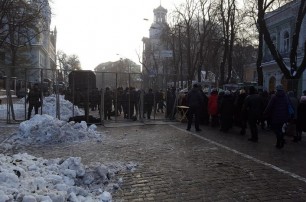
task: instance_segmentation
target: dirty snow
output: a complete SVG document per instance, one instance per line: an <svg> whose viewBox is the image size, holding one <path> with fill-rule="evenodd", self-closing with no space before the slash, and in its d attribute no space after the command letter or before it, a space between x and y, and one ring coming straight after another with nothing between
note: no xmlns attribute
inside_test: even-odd
<svg viewBox="0 0 306 202"><path fill-rule="evenodd" d="M26 146L33 145L45 145L64 144L68 144L87 141L96 141L101 142L104 134L96 131L97 126L93 124L87 127L87 124L84 120L80 123L62 121L55 118L46 114L41 115L37 114L29 120L20 123L18 132L17 132L10 137L3 143L0 146L1 147L7 150L16 147Z"/></svg>
<svg viewBox="0 0 306 202"><path fill-rule="evenodd" d="M65 100L63 95L59 95L59 101L60 119L64 121L68 121L70 117L84 115L84 110L79 108L78 107L73 105L70 101L66 100ZM56 117L56 97L55 95L51 95L47 97L44 97L43 99L42 114L47 114L53 117ZM13 105L15 117L16 120L24 120L27 115L28 106L26 105L25 107L25 98L23 98L14 103ZM1 119L5 120L7 115L6 110L7 112L7 106L6 104L2 104L1 106L0 104L0 119ZM33 117L35 113L33 108L31 117ZM39 108L39 113L41 112L41 108ZM12 111L11 114L11 118L13 118L12 115Z"/></svg>
<svg viewBox="0 0 306 202"><path fill-rule="evenodd" d="M112 201L112 193L120 188L124 180L116 175L121 171L133 171L139 164L132 162L117 162L105 164L100 162L94 163L88 166L82 165L80 157L70 157L66 159L43 159L22 152L12 155L0 154L0 202L12 201L35 202L43 202L54 201L58 202L67 201L81 202L86 201L99 201L108 202ZM72 115L71 110L73 106L69 101L64 100L63 96L60 97L61 109L61 120L55 119L55 96L52 96L44 98L43 115L35 115L29 120L20 123L18 131L0 144L0 149L4 151L8 151L14 148L19 148L19 152L24 147L39 145L37 146L65 144L75 144L85 141L91 141L102 142L105 134L101 133L96 130L97 126L93 124L88 127L86 122L77 123L64 121L69 119ZM24 114L24 105L20 104L25 100L20 100L18 104L14 104L14 111L18 112L16 105L22 105ZM76 107L74 115L82 115L83 112Z"/></svg>
<svg viewBox="0 0 306 202"><path fill-rule="evenodd" d="M135 168L137 164L127 163L116 163L105 165L98 163L93 164L89 166L84 166L81 162L81 158L75 157L70 157L66 159L48 159L50 160L35 157L26 153L20 153L10 156L0 154L0 201L3 202L7 201L40 202L58 202L71 201L75 202L92 201L99 201L108 202L112 201L112 193L121 187L123 179L117 176L118 172Z"/></svg>

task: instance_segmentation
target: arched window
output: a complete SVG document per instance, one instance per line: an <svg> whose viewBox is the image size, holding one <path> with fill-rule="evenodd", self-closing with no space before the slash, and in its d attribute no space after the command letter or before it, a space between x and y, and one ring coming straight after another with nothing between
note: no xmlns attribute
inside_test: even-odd
<svg viewBox="0 0 306 202"><path fill-rule="evenodd" d="M278 48L277 45L277 40L276 35L272 35L271 37L272 41L276 48Z"/></svg>
<svg viewBox="0 0 306 202"><path fill-rule="evenodd" d="M283 40L284 44L283 42L284 47L283 45L284 51L285 53L289 52L289 41L290 43L289 34L287 30L286 32L284 32L283 38L284 42Z"/></svg>

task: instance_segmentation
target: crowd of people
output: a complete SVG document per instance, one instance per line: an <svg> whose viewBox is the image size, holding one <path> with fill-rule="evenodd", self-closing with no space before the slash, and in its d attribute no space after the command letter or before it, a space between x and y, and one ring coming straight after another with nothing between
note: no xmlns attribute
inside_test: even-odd
<svg viewBox="0 0 306 202"><path fill-rule="evenodd" d="M98 110L101 111L101 99L103 99L103 112L104 120L112 120L112 116L121 116L125 119L131 119L135 120L141 117L147 119L151 119L153 111L156 115L156 112L163 114L165 117L174 118L174 108L176 96L176 92L174 88L169 88L165 93L163 90L159 90L153 91L153 89L149 89L146 91L130 87L122 88L124 87L118 87L117 89L113 89L106 87L103 91L96 88L92 90L88 93L88 97L80 91L77 90L73 93L68 90L65 94L65 99L66 99L81 107L87 102L89 106L92 111ZM143 108L141 108L141 102L143 102ZM140 96L143 95L143 98Z"/></svg>
<svg viewBox="0 0 306 202"><path fill-rule="evenodd" d="M195 131L201 131L200 125L209 125L225 133L234 127L240 127L240 135L245 135L248 128L250 135L249 141L258 142L258 127L271 130L275 133L276 139L276 148L283 148L285 143L284 134L287 133L293 136L293 141L297 142L301 141L303 132L306 132L306 89L298 99L293 91L286 92L281 84L276 87L275 91L271 92L264 91L258 92L254 86L234 91L212 89L210 93L204 92L200 84L194 84L192 90L183 92L170 86L165 93L163 90L156 90L148 89L147 91L141 90L131 87L124 88L120 87L112 91L108 86L103 92L97 89L91 90L88 97L89 101L88 104L92 111L99 110L101 113L101 98L104 99L103 104L104 120L111 120L113 116L123 116L124 119L130 119L135 120L139 118L151 119L153 112L165 113L163 117L173 120L177 113L184 113L176 106L188 106L187 119L187 131L191 130L191 125L194 120ZM37 85L34 85L29 94L27 101L29 103L28 118L29 120L34 107L36 115L42 103L42 99ZM75 98L70 97L72 94L67 91L64 97L68 100L73 100L77 106L86 100L77 90L75 93Z"/></svg>
<svg viewBox="0 0 306 202"><path fill-rule="evenodd" d="M245 135L248 128L250 132L249 141L258 142L258 127L271 130L275 133L276 139L276 147L280 149L284 147L285 142L284 135L289 132L293 137L293 141L296 142L301 141L302 136L302 132L306 132L306 90L299 100L293 91L285 92L285 91L282 85L277 85L275 91L269 93L266 91L258 92L254 86L251 86L246 89L242 89L232 92L228 90L218 92L216 88L211 90L210 94L204 93L201 86L197 84L194 84L192 89L188 93L187 91L182 99L189 108L187 129L189 132L194 119L196 131L201 131L199 124L209 125L213 127L218 127L224 134L234 127L240 127L240 135Z"/></svg>

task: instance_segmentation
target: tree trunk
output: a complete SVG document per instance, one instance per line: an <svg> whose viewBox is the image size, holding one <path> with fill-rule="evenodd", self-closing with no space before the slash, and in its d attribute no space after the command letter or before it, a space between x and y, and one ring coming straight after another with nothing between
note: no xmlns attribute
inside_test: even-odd
<svg viewBox="0 0 306 202"><path fill-rule="evenodd" d="M262 67L263 51L263 35L261 30L259 26L258 28L259 34L258 38L259 42L258 49L258 53L256 65L257 69L258 81L257 80L258 86L263 86L263 71Z"/></svg>

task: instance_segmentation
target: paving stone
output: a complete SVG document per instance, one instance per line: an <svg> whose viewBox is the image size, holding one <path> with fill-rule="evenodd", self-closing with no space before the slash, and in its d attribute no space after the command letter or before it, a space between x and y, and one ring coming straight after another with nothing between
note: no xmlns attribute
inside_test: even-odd
<svg viewBox="0 0 306 202"><path fill-rule="evenodd" d="M303 177L301 169L297 167L297 162L293 162L289 159L297 156L290 144L286 145L288 154L284 154L274 148L274 136L267 134L266 140L262 135L260 141L257 145L246 141L247 137L239 136L231 133L223 134L208 127L202 127L202 131L195 136L177 128L185 129L185 124L173 127L168 125L151 125L109 128L98 126L98 130L109 131L104 139L105 143L88 142L63 148L59 147L33 148L28 148L27 152L34 155L49 158L76 156L82 157L82 162L88 164L95 162L133 161L140 164L133 172L126 171L119 173L123 180L121 190L113 193L113 201L245 201L306 201L306 183L287 174L278 171L268 166L258 162L198 137L204 137L268 163L272 165L276 165L291 172L297 171ZM300 161L301 167L306 168L306 161Z"/></svg>

